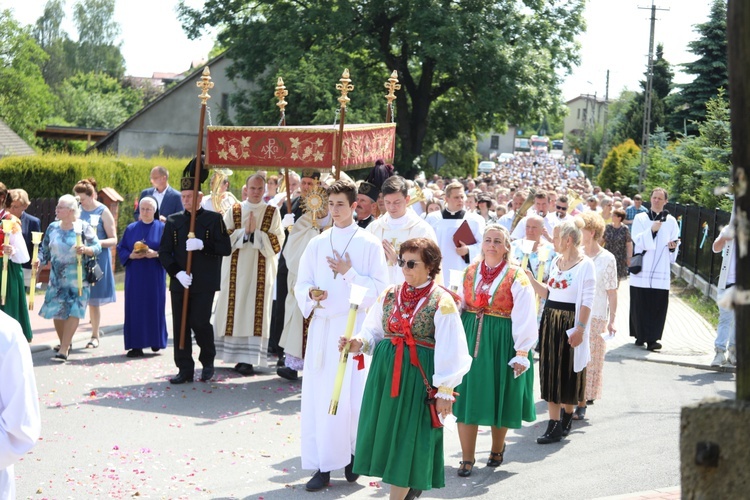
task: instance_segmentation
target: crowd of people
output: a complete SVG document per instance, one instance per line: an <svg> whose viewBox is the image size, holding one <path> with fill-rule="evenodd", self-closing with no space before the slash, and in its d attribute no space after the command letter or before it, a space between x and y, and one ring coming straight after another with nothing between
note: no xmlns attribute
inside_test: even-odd
<svg viewBox="0 0 750 500"><path fill-rule="evenodd" d="M619 282L630 277L630 334L637 345L658 351L668 306L669 266L679 251L678 223L664 209L668 193L660 187L650 193L650 210L642 206L642 200L592 186L572 161L521 154L479 178L404 178L380 160L364 182L308 170L282 177L256 171L245 179L239 201L228 189L228 171L214 171L208 191L194 194L195 159L186 167L178 190L170 186L168 172L158 165L150 173L151 187L141 192L132 222L118 239L112 214L98 199L95 179L83 179L57 201L56 220L45 229L37 261L26 274L50 263L50 279L39 315L53 320L59 341L53 360L67 362L74 333L88 308L93 329L87 348L99 347L100 307L116 299L111 258L113 247L125 271L123 350L128 358L140 357L167 348L166 294L168 274L176 373L168 381L173 384L193 383L196 376L191 341L197 342L201 382L214 378L217 357L243 377L276 362L276 375L293 381L302 376L301 427L301 467L315 471L306 489L315 492L329 486L332 471L343 469L346 481L355 482L361 474L381 478L391 486L391 499L412 499L444 484L443 425L455 416L462 453L456 474L469 478L476 463L478 426L490 426L492 443L486 467L499 467L505 459L507 431L537 420L533 380L538 372L542 399L547 403L548 423L537 443L550 444L569 436L574 420L584 420L588 406L602 397L606 336L614 336ZM17 320L28 341L32 341L22 268L30 259L31 232L42 228L24 210L30 205L25 191L0 185L0 216L12 230L0 233L3 253L9 257L7 298L1 309ZM717 342L717 353L729 353L722 362L734 363L734 333L728 326ZM731 255L731 234L722 232L713 249ZM720 282L723 291L732 287L735 271L727 266ZM94 261L102 271L99 277L89 277Z"/></svg>

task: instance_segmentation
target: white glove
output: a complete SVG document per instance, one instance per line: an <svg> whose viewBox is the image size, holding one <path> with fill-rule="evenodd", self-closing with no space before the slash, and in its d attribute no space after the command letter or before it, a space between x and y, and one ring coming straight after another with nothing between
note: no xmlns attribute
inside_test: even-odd
<svg viewBox="0 0 750 500"><path fill-rule="evenodd" d="M185 271L181 271L177 273L176 277L178 280L182 285L186 289L190 287L192 283L192 276L187 274Z"/></svg>
<svg viewBox="0 0 750 500"><path fill-rule="evenodd" d="M295 217L294 214L289 213L284 216L282 220L282 225L285 229L293 225L295 221Z"/></svg>
<svg viewBox="0 0 750 500"><path fill-rule="evenodd" d="M186 244L186 250L189 251L199 251L203 249L204 248L204 244L202 240L197 238L188 238Z"/></svg>

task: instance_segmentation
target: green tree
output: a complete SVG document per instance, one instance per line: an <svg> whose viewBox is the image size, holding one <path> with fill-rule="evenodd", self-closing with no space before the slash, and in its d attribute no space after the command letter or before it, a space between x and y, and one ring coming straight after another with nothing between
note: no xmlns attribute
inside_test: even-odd
<svg viewBox="0 0 750 500"><path fill-rule="evenodd" d="M115 0L81 0L74 6L74 19L78 33L78 40L75 55L75 68L78 73L100 72L121 80L125 71L125 62L120 50L120 44L116 43L120 32L119 24L114 19Z"/></svg>
<svg viewBox="0 0 750 500"><path fill-rule="evenodd" d="M7 123L12 130L29 143L35 143L34 133L42 124L51 111L54 98L49 88L44 81L41 68L47 59L47 54L36 44L29 27L24 28L12 17L11 10L0 11L0 118Z"/></svg>
<svg viewBox="0 0 750 500"><path fill-rule="evenodd" d="M634 186L637 182L637 167L639 163L641 150L631 138L612 148L604 161L602 169L597 178L597 185L604 189L608 188L614 191L618 190L624 193L630 193L634 194L635 188Z"/></svg>
<svg viewBox="0 0 750 500"><path fill-rule="evenodd" d="M704 120L706 116L706 103L715 96L719 88L728 88L727 51L727 15L726 0L714 0L708 21L704 23L696 25L695 30L699 35L698 39L689 43L690 51L699 58L695 61L684 64L684 72L695 76L694 80L688 84L680 85L680 91L672 98L670 103L675 111L670 118L671 130L680 131L686 130L689 136L698 133L697 122Z"/></svg>
<svg viewBox="0 0 750 500"><path fill-rule="evenodd" d="M68 124L88 128L113 128L129 117L140 108L142 104L141 91L131 88L123 88L116 79L101 73L80 73L64 81L59 90L60 98L60 107L58 112Z"/></svg>
<svg viewBox="0 0 750 500"><path fill-rule="evenodd" d="M48 0L45 6L43 15L38 18L34 26L34 37L41 48L46 52L49 57L42 68L45 82L53 88L59 84L66 78L72 75L74 70L73 66L75 54L75 43L70 40L67 34L61 27L64 19L64 0Z"/></svg>
<svg viewBox="0 0 750 500"><path fill-rule="evenodd" d="M394 2L383 0L312 0L303 2L290 0L239 0L231 2L207 2L202 10L195 10L180 2L180 17L190 37L197 37L204 26L220 27L219 43L230 48L235 75L259 85L264 110L271 105L270 75L282 74L290 90L290 123L306 124L326 119L330 123L335 102L329 92L343 67L351 68L356 91L352 95L352 109L383 116L382 84L393 69L398 71L401 86L396 103L397 132L400 142L398 166L407 171L425 147L429 129L435 127L437 141L454 139L469 130L501 129L504 124L541 119L544 113L554 107L559 97L560 74L579 61L576 37L584 27L582 0L562 0L554 2L502 0L476 0L469 2L448 2L433 0ZM237 97L248 104L240 118L248 121L258 115L250 95ZM303 102L292 101L293 96L307 99Z"/></svg>

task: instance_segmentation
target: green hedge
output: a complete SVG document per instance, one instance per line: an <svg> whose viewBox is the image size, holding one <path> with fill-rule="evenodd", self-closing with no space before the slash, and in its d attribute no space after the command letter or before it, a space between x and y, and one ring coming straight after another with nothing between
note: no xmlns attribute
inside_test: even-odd
<svg viewBox="0 0 750 500"><path fill-rule="evenodd" d="M596 180L594 173L595 169L595 165L585 164L581 163L580 167L584 174L592 183L593 184L595 184Z"/></svg>

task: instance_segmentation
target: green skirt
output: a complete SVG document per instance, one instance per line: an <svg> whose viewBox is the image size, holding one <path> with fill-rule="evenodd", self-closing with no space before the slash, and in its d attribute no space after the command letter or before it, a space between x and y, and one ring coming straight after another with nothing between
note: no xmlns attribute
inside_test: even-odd
<svg viewBox="0 0 750 500"><path fill-rule="evenodd" d="M419 369L410 363L408 348L404 345L399 395L394 398L390 396L396 348L387 338L377 344L365 387L358 428L353 469L355 473L381 478L386 483L400 487L425 490L444 487L443 429L432 428L428 407L425 403L426 397L426 388ZM416 345L419 361L430 382L434 369L434 350Z"/></svg>
<svg viewBox="0 0 750 500"><path fill-rule="evenodd" d="M488 426L512 428L521 428L522 421L531 422L536 419L533 390L534 376L533 353L529 353L530 368L517 378L514 378L513 368L507 364L515 355L511 319L485 315L483 323L483 328L477 357L473 359L470 371L463 379L462 383L455 389L459 394L453 407L453 411L459 423ZM477 328L477 315L472 312L463 312L462 321L466 334L470 354L474 356Z"/></svg>
<svg viewBox="0 0 750 500"><path fill-rule="evenodd" d="M0 309L20 323L24 334L27 340L31 342L32 336L32 331L29 317L27 299L25 291L24 279L22 266L14 262L8 262L7 294L4 306L0 304ZM0 281L3 275L2 264L0 264Z"/></svg>

